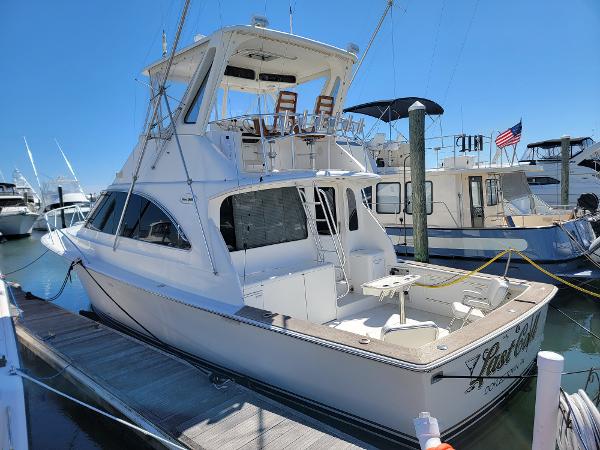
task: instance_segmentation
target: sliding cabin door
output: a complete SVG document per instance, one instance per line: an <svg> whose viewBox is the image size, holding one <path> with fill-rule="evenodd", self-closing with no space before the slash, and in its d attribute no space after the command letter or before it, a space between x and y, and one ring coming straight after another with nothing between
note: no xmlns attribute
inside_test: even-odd
<svg viewBox="0 0 600 450"><path fill-rule="evenodd" d="M471 217L471 226L475 228L484 228L484 219L483 189L482 176L470 176L469 179L470 211Z"/></svg>

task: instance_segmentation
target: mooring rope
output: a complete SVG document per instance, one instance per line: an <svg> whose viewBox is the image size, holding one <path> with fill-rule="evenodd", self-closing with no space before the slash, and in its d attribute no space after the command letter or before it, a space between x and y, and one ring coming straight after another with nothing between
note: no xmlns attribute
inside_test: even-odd
<svg viewBox="0 0 600 450"><path fill-rule="evenodd" d="M560 409L563 414L563 419L564 427L559 433L557 441L559 449L567 449L582 448L586 450L592 450L600 448L600 414L597 409L584 390L579 390L575 393L569 395L561 388L560 392L559 405Z"/></svg>
<svg viewBox="0 0 600 450"><path fill-rule="evenodd" d="M175 448L185 450L186 448L177 444L173 441L162 437L143 428L124 420L98 408L69 395L54 388L36 378L29 375L20 369L14 368L12 370L12 374L17 375L31 382L60 396L76 403L103 416L135 430L147 436L149 436L163 443L170 448Z"/></svg>
<svg viewBox="0 0 600 450"><path fill-rule="evenodd" d="M8 272L4 272L0 274L0 279L4 278L9 275L13 274L29 267L39 260L44 256L51 250L47 248L44 252L32 261L25 265L15 270L13 270Z"/></svg>

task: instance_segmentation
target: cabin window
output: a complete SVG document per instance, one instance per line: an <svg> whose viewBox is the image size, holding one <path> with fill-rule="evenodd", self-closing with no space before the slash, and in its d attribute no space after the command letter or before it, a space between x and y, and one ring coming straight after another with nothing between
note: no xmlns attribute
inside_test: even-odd
<svg viewBox="0 0 600 450"><path fill-rule="evenodd" d="M120 192L106 192L98 202L96 207L90 216L85 226L93 230L109 234L115 234L116 229L125 201L126 193Z"/></svg>
<svg viewBox="0 0 600 450"><path fill-rule="evenodd" d="M369 186L362 189L362 196L363 204L367 207L371 209L372 207L372 186Z"/></svg>
<svg viewBox="0 0 600 450"><path fill-rule="evenodd" d="M193 124L197 122L199 112L202 101L206 88L207 83L210 73L212 65L208 69L200 86L196 94L192 103L185 116L184 121L187 124Z"/></svg>
<svg viewBox="0 0 600 450"><path fill-rule="evenodd" d="M376 185L376 212L380 214L396 214L400 212L401 208L401 192L400 183L392 182L383 182Z"/></svg>
<svg viewBox="0 0 600 450"><path fill-rule="evenodd" d="M132 194L129 201L126 212L124 216L120 235L128 238L181 249L189 249L191 246L179 226L158 206L143 196ZM97 202L85 225L87 228L109 234L115 234L127 195L125 192L106 192Z"/></svg>
<svg viewBox="0 0 600 450"><path fill-rule="evenodd" d="M230 251L242 250L306 239L308 236L306 218L299 195L295 187L286 187L286 188L262 190L233 195L223 201L220 208L220 230L226 245Z"/></svg>
<svg viewBox="0 0 600 450"><path fill-rule="evenodd" d="M425 181L426 209L426 214L429 215L433 213L433 186L431 181ZM413 214L412 201L412 187L411 182L407 182L405 190L406 214Z"/></svg>
<svg viewBox="0 0 600 450"><path fill-rule="evenodd" d="M544 176L538 176L536 177L527 177L528 184L531 185L551 185L560 184L559 180L552 177Z"/></svg>
<svg viewBox="0 0 600 450"><path fill-rule="evenodd" d="M180 227L158 206L148 199L140 195L132 194L125 213L121 229L121 236L141 241L182 249L189 249L191 246Z"/></svg>
<svg viewBox="0 0 600 450"><path fill-rule="evenodd" d="M346 192L348 204L348 223L349 231L353 231L358 230L358 217L356 201L354 193L352 189L346 188Z"/></svg>
<svg viewBox="0 0 600 450"><path fill-rule="evenodd" d="M0 198L0 208L3 207L13 207L26 206L26 204L23 198Z"/></svg>
<svg viewBox="0 0 600 450"><path fill-rule="evenodd" d="M486 179L486 184L487 206L494 206L498 204L498 179Z"/></svg>
<svg viewBox="0 0 600 450"><path fill-rule="evenodd" d="M330 227L334 231L337 223L335 189L334 187L319 187L314 191L315 203L323 203L320 205L316 205L316 210L317 230L319 235L330 235ZM323 200L322 196L317 193L318 188L323 194L324 192L325 202L321 201Z"/></svg>

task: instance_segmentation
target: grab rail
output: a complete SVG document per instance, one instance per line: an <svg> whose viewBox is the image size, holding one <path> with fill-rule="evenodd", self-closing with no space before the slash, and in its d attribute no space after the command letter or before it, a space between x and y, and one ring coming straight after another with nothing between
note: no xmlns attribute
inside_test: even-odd
<svg viewBox="0 0 600 450"><path fill-rule="evenodd" d="M44 217L46 222L47 228L50 233L54 230L59 228L57 221L61 215L60 213L61 211L74 210L67 227L70 227L85 220L86 216L81 210L79 205L75 204L56 208L44 213ZM54 225L51 229L51 224L48 215L51 213L54 219ZM77 220L74 219L77 218Z"/></svg>
<svg viewBox="0 0 600 450"><path fill-rule="evenodd" d="M252 134L260 139L261 148L260 152L265 172L274 170L273 165L276 153L267 148L266 144L272 144L279 140L291 138L291 168L295 170L295 162L296 156L293 138L305 139L311 145L316 137L327 138L327 168L331 170L331 137L339 137L345 139L348 149L341 147L347 155L351 156L350 142L357 142L362 145L364 141L364 119L354 120L352 115L344 116L340 113L331 116L322 114L294 113L286 111L282 113L250 114L212 121L209 125L225 131L233 131ZM311 148L310 156L313 162L316 157ZM365 157L365 171L368 166L368 157ZM273 119L269 127L266 123L267 119Z"/></svg>

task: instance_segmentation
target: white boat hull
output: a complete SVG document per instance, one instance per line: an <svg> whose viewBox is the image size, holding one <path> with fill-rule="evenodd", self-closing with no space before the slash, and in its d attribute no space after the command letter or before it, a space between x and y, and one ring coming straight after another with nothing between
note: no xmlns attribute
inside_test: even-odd
<svg viewBox="0 0 600 450"><path fill-rule="evenodd" d="M22 236L31 234L34 222L35 222L38 214L30 213L0 213L0 234L6 237L11 236Z"/></svg>
<svg viewBox="0 0 600 450"><path fill-rule="evenodd" d="M393 434L410 444L415 443L412 419L422 411L429 411L439 420L440 428L448 438L480 418L515 386L514 380L500 379L443 379L432 383L432 377L441 373L456 375L488 376L519 375L527 371L535 359L542 340L547 307L545 302L532 310L509 328L493 333L471 347L450 357L438 366L416 367L398 360L388 361L372 353L361 355L356 350L340 348L314 338L249 320L243 317L214 312L145 290L89 269L94 279L79 266L75 266L97 312L138 332L147 334L131 317L162 341L182 351L324 406L368 426L375 426ZM114 302L99 288L97 282L112 297ZM131 316L124 313L115 302Z"/></svg>

